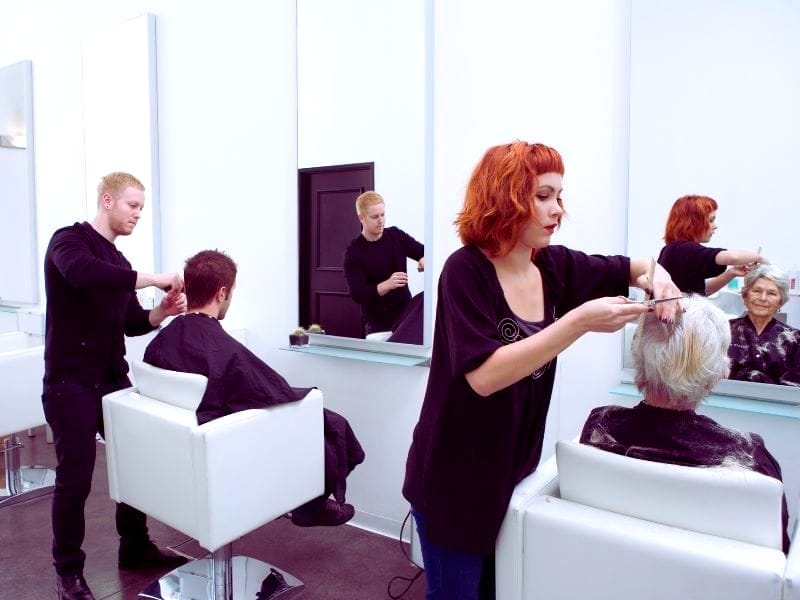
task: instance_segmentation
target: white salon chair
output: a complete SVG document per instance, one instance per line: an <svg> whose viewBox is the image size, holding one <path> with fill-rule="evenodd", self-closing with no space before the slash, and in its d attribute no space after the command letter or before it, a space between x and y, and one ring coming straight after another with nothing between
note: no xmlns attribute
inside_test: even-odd
<svg viewBox="0 0 800 600"><path fill-rule="evenodd" d="M2 387L0 391L0 437L4 437L3 445L5 472L5 489L0 491L0 508L52 493L55 481L55 472L47 467L34 465L21 466L20 450L23 446L17 433L43 425L45 421L41 398L44 369L43 346L29 347L30 336L21 332L12 332L0 335L0 380Z"/></svg>
<svg viewBox="0 0 800 600"><path fill-rule="evenodd" d="M743 469L685 467L635 459L600 450L571 441L559 441L555 457L518 485L500 534L496 554L498 600L572 600L579 598L626 600L781 600L788 558L783 554L781 512L782 484L775 479ZM797 557L791 557L797 586Z"/></svg>
<svg viewBox="0 0 800 600"><path fill-rule="evenodd" d="M207 381L203 376L160 369L135 361L132 366L136 386L103 397L109 488L112 499L130 505L197 540L200 545L212 553L210 560L202 559L178 568L147 588L139 597L165 599L255 598L263 579L269 574L271 566L251 558L232 555L232 542L324 492L324 461L322 395L315 389L300 401L268 408L241 411L198 426L195 411L204 393ZM286 581L300 592L303 583L283 571Z"/></svg>

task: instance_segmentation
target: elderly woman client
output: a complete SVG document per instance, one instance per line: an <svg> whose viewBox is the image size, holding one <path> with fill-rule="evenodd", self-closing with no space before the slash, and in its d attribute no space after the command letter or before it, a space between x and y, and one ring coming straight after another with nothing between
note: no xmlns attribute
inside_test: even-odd
<svg viewBox="0 0 800 600"><path fill-rule="evenodd" d="M777 320L774 316L788 300L788 275L773 265L761 265L747 274L741 294L746 308L746 313L741 317L730 321L732 338L729 353L731 360L730 379L767 383L800 386L800 331Z"/></svg>
<svg viewBox="0 0 800 600"><path fill-rule="evenodd" d="M634 337L631 350L634 362L636 387L644 394L644 400L635 407L603 406L592 411L583 429L580 441L604 450L641 459L688 466L735 466L752 470L781 480L781 470L778 463L765 447L763 440L759 435L725 428L710 418L696 413L695 409L717 383L727 375L729 362L726 352L730 341L730 330L724 313L702 297L692 296L682 301L684 308L673 324L660 322L652 313L646 315ZM788 549L789 539L786 532L788 516L784 497L783 506L784 552Z"/></svg>

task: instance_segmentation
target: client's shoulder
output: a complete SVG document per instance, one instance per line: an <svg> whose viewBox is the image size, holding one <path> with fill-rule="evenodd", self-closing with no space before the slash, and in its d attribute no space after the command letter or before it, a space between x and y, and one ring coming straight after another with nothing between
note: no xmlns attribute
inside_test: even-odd
<svg viewBox="0 0 800 600"><path fill-rule="evenodd" d="M597 431L601 430L608 432L609 426L616 423L626 415L630 413L633 409L628 408L616 405L599 406L592 409L584 425L580 439L581 443L593 443L594 435Z"/></svg>

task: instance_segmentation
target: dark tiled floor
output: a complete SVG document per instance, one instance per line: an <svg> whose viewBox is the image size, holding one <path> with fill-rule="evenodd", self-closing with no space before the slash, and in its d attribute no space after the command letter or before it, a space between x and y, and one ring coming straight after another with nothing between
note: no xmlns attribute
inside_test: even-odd
<svg viewBox="0 0 800 600"><path fill-rule="evenodd" d="M303 598L309 600L374 600L388 598L387 585L394 576L412 577L417 571L403 556L398 541L348 526L332 528L297 528L288 519L280 518L234 542L234 553L250 556L276 565L304 581L306 588ZM54 573L51 562L50 495L0 509L0 600L34 600L54 598ZM83 549L88 553L85 575L97 599L134 600L141 589L162 574L157 571L128 572L118 570L116 564L117 540L113 519L113 503L108 496L104 448L98 444L97 462L92 493L87 504L87 534ZM56 465L52 446L46 443L42 428L34 439L24 436L23 464ZM187 540L185 535L153 520L149 520L151 535L160 545L175 545ZM406 600L421 600L424 596L424 574L402 598ZM193 554L198 550L196 544L191 542L181 548ZM396 582L391 589L395 595L404 588L405 582Z"/></svg>

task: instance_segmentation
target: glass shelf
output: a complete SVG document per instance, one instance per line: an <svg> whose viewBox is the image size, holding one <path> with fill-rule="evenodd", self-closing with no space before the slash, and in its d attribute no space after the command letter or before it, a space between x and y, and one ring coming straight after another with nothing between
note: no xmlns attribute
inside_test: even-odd
<svg viewBox="0 0 800 600"><path fill-rule="evenodd" d="M764 400L717 394L712 393L702 401L702 405L718 408L741 411L800 420L800 406ZM643 397L634 384L622 383L609 390L611 394L642 399Z"/></svg>
<svg viewBox="0 0 800 600"><path fill-rule="evenodd" d="M401 366L429 366L429 358L425 356L413 356L369 350L308 344L301 346L283 346L278 349L282 350L291 351L300 353L380 363Z"/></svg>

